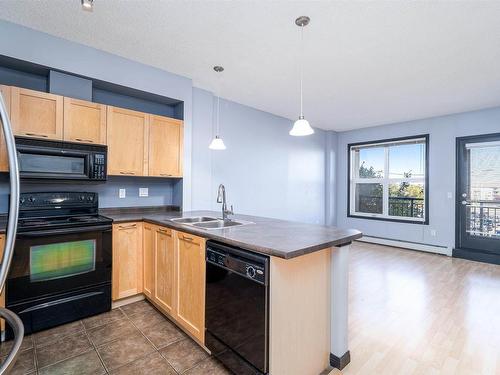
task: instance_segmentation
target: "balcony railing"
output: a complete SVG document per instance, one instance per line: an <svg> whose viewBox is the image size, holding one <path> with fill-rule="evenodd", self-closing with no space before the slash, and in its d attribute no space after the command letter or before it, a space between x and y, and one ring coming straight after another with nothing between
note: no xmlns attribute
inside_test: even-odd
<svg viewBox="0 0 500 375"><path fill-rule="evenodd" d="M500 204L496 204L488 201L489 202L475 202L472 204L467 206L467 218L468 226L467 230L470 234L478 236L496 237L500 237Z"/></svg>
<svg viewBox="0 0 500 375"><path fill-rule="evenodd" d="M389 197L389 215L393 216L401 217L424 218L424 210L425 206L423 198L405 197ZM378 196L359 195L359 201L358 212L371 213L383 213L383 198Z"/></svg>

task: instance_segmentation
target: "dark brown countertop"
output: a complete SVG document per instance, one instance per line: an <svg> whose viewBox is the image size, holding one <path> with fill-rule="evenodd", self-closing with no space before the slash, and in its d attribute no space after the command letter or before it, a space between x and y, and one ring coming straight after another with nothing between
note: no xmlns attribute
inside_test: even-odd
<svg viewBox="0 0 500 375"><path fill-rule="evenodd" d="M341 229L331 226L317 225L246 215L230 215L232 219L252 222L251 224L215 230L207 230L184 224L179 224L169 220L176 217L206 216L219 217L221 212L207 211L195 211L185 212L171 211L163 208L160 212L148 207L145 211L135 208L130 210L124 209L118 210L102 209L99 213L113 219L115 223L134 221L144 221L180 230L189 233L264 254L288 259L296 257L329 247L343 245L361 237L361 232L353 229Z"/></svg>

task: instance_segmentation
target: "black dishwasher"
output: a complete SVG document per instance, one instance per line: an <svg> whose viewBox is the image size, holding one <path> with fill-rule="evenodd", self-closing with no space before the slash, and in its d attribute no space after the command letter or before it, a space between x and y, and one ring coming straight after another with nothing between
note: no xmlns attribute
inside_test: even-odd
<svg viewBox="0 0 500 375"><path fill-rule="evenodd" d="M238 248L207 240L206 251L206 327L205 344L226 366L238 375L267 374L268 370L269 288L269 258Z"/></svg>

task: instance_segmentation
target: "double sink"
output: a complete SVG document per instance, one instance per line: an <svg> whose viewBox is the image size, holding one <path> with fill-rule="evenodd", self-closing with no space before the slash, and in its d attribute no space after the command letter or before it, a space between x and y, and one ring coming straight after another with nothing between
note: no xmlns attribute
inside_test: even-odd
<svg viewBox="0 0 500 375"><path fill-rule="evenodd" d="M218 218L205 216L195 216L197 217L174 218L170 220L176 223L190 225L199 228L208 230L221 229L249 224L252 222L247 222L227 219L223 220Z"/></svg>

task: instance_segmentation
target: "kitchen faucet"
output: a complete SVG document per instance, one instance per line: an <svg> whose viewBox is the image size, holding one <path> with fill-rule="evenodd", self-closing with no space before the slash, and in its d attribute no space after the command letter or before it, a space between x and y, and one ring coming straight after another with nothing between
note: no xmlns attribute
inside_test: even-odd
<svg viewBox="0 0 500 375"><path fill-rule="evenodd" d="M222 203L222 219L225 220L230 220L226 217L229 215L233 215L233 208L232 204L230 210L227 209L226 196L225 188L223 184L220 184L218 188L217 201L217 203Z"/></svg>

